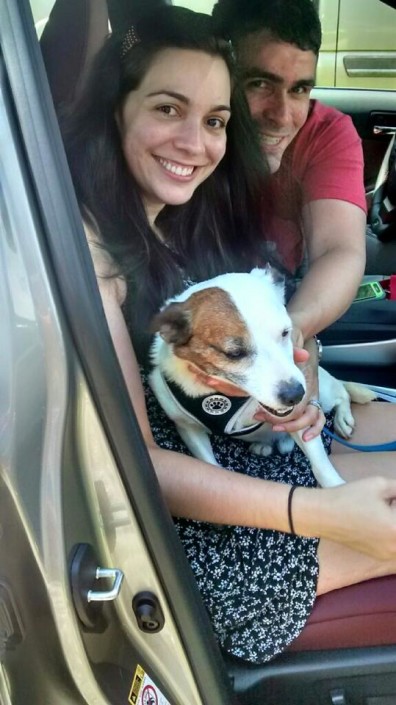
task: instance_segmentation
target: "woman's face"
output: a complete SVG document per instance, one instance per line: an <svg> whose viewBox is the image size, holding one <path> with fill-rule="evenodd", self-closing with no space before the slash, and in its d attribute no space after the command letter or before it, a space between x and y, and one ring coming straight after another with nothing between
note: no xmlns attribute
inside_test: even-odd
<svg viewBox="0 0 396 705"><path fill-rule="evenodd" d="M226 146L226 125L230 116L230 76L225 62L219 57L213 57L201 51L174 49L167 49L158 53L138 89L129 94L118 116L124 154L130 170L139 185L149 220L152 224L163 206L183 204L189 200L197 187L212 173L224 155Z"/></svg>

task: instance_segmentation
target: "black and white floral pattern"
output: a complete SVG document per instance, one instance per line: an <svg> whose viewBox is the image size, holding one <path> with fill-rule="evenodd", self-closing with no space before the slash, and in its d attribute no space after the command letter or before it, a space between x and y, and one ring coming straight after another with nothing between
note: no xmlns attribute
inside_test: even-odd
<svg viewBox="0 0 396 705"><path fill-rule="evenodd" d="M231 655L255 663L265 662L284 650L301 632L312 609L315 600L318 571L317 549L318 539L293 536L279 532L238 526L220 526L176 517L175 526L187 555L221 647ZM315 486L316 482L310 470L308 461L297 446L288 456L275 453L268 457L260 457L249 452L247 443L229 437L212 435L211 439L216 458L222 466L232 471L292 485ZM147 384L147 376L142 372L149 418L154 437L160 446L185 454L189 453L179 436L174 425L165 415ZM324 436L326 450L330 453L330 439ZM327 424L331 429L332 421L328 418Z"/></svg>

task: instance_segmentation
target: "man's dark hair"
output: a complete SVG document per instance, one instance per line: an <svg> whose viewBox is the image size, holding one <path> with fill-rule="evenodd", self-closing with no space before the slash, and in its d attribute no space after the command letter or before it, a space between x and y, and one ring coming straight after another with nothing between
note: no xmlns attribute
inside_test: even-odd
<svg viewBox="0 0 396 705"><path fill-rule="evenodd" d="M270 34L273 39L296 45L300 50L312 50L317 56L321 43L321 24L313 0L217 0L212 15L221 34L236 43L249 34L265 30Z"/></svg>

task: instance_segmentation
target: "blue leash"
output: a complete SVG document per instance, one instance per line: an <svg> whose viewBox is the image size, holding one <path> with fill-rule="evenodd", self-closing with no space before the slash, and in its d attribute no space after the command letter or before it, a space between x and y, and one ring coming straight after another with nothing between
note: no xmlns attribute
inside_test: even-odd
<svg viewBox="0 0 396 705"><path fill-rule="evenodd" d="M328 436L335 440L339 443L355 450L366 452L392 451L396 451L396 441L392 441L387 443L371 445L364 445L354 444L340 437L332 432L326 427L323 428L323 433Z"/></svg>

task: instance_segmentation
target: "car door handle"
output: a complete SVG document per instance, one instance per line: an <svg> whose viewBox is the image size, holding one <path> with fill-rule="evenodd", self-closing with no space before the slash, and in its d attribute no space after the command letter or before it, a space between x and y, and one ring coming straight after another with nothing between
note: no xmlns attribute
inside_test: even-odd
<svg viewBox="0 0 396 705"><path fill-rule="evenodd" d="M387 135L391 136L395 134L396 132L396 126L392 127L390 126L378 125L374 125L373 128L373 134L376 135Z"/></svg>
<svg viewBox="0 0 396 705"><path fill-rule="evenodd" d="M396 111L372 111L370 115L369 122L369 126L367 127L371 127L373 135L378 136L385 136L392 137L396 132Z"/></svg>
<svg viewBox="0 0 396 705"><path fill-rule="evenodd" d="M367 77L390 78L396 77L396 53L388 53L374 56L348 55L344 56L343 61L345 70L348 76L353 77Z"/></svg>

